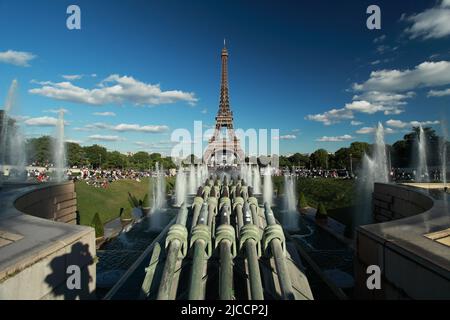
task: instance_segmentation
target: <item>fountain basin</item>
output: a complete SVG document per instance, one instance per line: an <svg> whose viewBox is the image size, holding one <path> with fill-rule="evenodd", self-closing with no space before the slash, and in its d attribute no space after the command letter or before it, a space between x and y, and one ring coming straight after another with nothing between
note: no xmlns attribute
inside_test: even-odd
<svg viewBox="0 0 450 320"><path fill-rule="evenodd" d="M75 196L73 181L59 184L49 184L31 185L7 190L3 189L0 195L1 208L0 209L0 299L80 299L91 298L95 289L95 282L96 274L94 258L96 254L95 243L95 230L90 227L76 225L70 213L77 205L72 203ZM69 265L79 265L82 279L86 289L75 295L67 289L66 280L68 276L66 270ZM66 218L70 223L63 223Z"/></svg>
<svg viewBox="0 0 450 320"><path fill-rule="evenodd" d="M444 230L450 227L450 216L446 202L433 199L427 195L425 191L405 186L376 183L373 194L374 204L374 219L379 222L382 215L385 222L372 224L358 227L356 235L356 257L355 261L356 297L364 299L450 299L450 247L431 239L427 235L434 232ZM378 265L382 270L381 290L368 290L366 284L367 277L366 270L369 265Z"/></svg>

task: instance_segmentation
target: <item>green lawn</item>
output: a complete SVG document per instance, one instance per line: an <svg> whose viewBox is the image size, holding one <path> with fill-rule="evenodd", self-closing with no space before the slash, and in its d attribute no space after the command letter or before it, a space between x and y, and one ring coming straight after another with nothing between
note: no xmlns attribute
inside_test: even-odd
<svg viewBox="0 0 450 320"><path fill-rule="evenodd" d="M356 186L353 180L328 179L324 178L316 178L314 179L299 179L297 183L297 193L303 192L309 205L313 207L317 207L318 203L322 202L325 206L327 210L339 209L351 206L355 203Z"/></svg>
<svg viewBox="0 0 450 320"><path fill-rule="evenodd" d="M88 185L83 181L76 182L75 187L77 195L77 200L78 210L80 214L80 223L83 225L90 225L91 222L95 213L98 212L103 223L110 221L118 217L120 208L122 207L126 210L131 210L131 206L128 201L128 191L134 195L139 199L143 199L144 195L151 190L148 178L144 178L139 182L132 180L121 180L111 183L107 189L93 187ZM149 196L151 201L152 197L150 192Z"/></svg>

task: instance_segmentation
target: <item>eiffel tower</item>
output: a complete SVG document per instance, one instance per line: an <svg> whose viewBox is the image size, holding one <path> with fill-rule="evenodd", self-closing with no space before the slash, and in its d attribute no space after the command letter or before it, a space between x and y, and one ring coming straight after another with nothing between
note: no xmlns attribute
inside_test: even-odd
<svg viewBox="0 0 450 320"><path fill-rule="evenodd" d="M210 139L207 147L204 153L203 159L205 164L213 164L212 159L214 156L214 164L219 164L218 161L221 157L227 158L227 155L232 154L235 158L235 163L243 163L245 160L245 155L240 145L240 141L235 134L233 126L233 113L231 110L229 100L228 75L228 52L224 41L224 46L221 53L221 61L222 65L219 109L215 119L216 121L215 129L213 137ZM223 127L226 130L225 135L220 134Z"/></svg>

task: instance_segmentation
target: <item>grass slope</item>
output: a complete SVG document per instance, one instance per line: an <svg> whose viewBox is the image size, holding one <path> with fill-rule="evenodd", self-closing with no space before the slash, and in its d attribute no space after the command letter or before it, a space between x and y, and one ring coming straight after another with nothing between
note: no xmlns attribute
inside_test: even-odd
<svg viewBox="0 0 450 320"><path fill-rule="evenodd" d="M120 208L122 207L126 210L131 210L131 206L128 201L128 192L130 192L139 199L143 199L144 195L152 189L149 186L149 178L145 178L140 182L133 180L121 180L111 183L107 189L93 187L88 185L83 181L76 182L75 187L77 195L77 204L80 215L80 223L83 225L90 225L95 214L97 211L99 213L101 221L105 223L118 217ZM148 196L152 199L151 192Z"/></svg>

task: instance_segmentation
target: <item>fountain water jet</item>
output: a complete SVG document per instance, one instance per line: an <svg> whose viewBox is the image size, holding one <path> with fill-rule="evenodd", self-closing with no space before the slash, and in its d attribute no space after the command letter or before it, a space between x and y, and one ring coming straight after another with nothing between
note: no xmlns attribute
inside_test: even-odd
<svg viewBox="0 0 450 320"><path fill-rule="evenodd" d="M188 193L191 194L195 194L196 192L196 184L197 186L196 179L195 167L194 165L190 165L189 172L189 180L188 178L189 183L188 188Z"/></svg>
<svg viewBox="0 0 450 320"><path fill-rule="evenodd" d="M66 154L64 136L64 111L59 109L59 114L57 123L56 128L56 134L54 143L53 148L53 155L55 174L55 178L57 182L62 182L65 178L66 158Z"/></svg>
<svg viewBox="0 0 450 320"><path fill-rule="evenodd" d="M372 215L371 209L372 197L375 182L385 183L389 183L389 174L385 142L384 139L384 129L381 123L378 123L378 125L375 129L375 141L373 147L372 157L369 157L366 153L363 158L361 173L361 179L359 179L359 197L363 204L363 216L361 221L357 222L357 225L370 222L370 218Z"/></svg>
<svg viewBox="0 0 450 320"><path fill-rule="evenodd" d="M6 165L10 165L9 173L16 172L8 177L11 180L15 180L22 181L27 179L25 166L26 164L25 141L19 125L14 119L15 113L17 110L16 97L18 88L18 84L17 80L13 80L9 89L5 102L2 120L0 136L0 171L6 173Z"/></svg>
<svg viewBox="0 0 450 320"><path fill-rule="evenodd" d="M253 168L253 190L255 194L261 194L261 179L259 167L260 166L256 165Z"/></svg>
<svg viewBox="0 0 450 320"><path fill-rule="evenodd" d="M441 121L442 136L441 143L441 180L445 188L447 185L447 143L448 137L447 122L445 121Z"/></svg>
<svg viewBox="0 0 450 320"><path fill-rule="evenodd" d="M177 206L181 206L181 205L186 199L187 192L186 191L186 184L187 184L185 172L181 164L176 175L175 192L175 205Z"/></svg>
<svg viewBox="0 0 450 320"><path fill-rule="evenodd" d="M166 207L166 186L165 179L164 170L163 166L159 167L159 163L155 163L155 171L156 177L153 181L152 186L152 196L153 200L150 218L151 227L154 228L159 229L162 227L161 223L160 214L162 210Z"/></svg>
<svg viewBox="0 0 450 320"><path fill-rule="evenodd" d="M263 192L263 200L264 202L269 204L269 206L272 206L273 200L273 195L272 174L272 170L270 165L267 165L264 171Z"/></svg>
<svg viewBox="0 0 450 320"><path fill-rule="evenodd" d="M295 180L293 176L286 174L284 176L284 186L283 209L284 214L283 217L283 225L287 228L291 230L298 228L298 216L296 208L297 201L296 199L295 184Z"/></svg>
<svg viewBox="0 0 450 320"><path fill-rule="evenodd" d="M417 141L418 157L418 164L416 174L416 181L425 182L429 180L429 176L427 162L427 146L425 133L421 125L419 127L419 136Z"/></svg>

